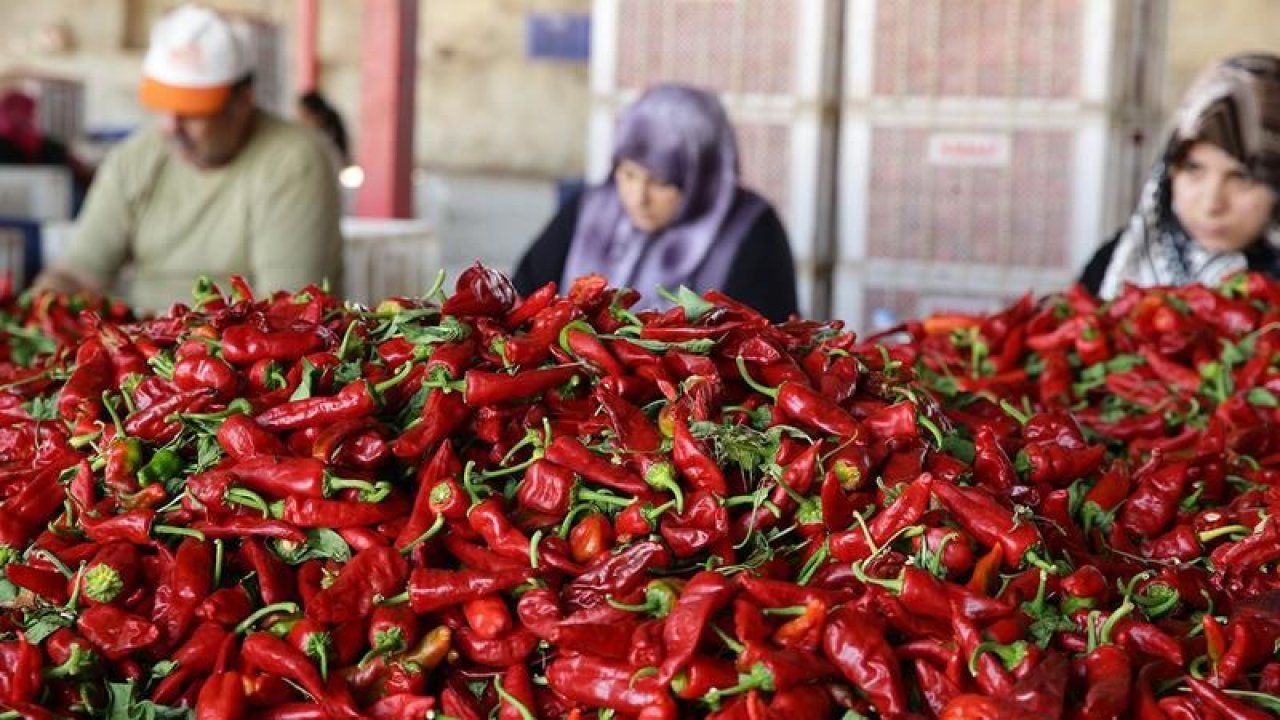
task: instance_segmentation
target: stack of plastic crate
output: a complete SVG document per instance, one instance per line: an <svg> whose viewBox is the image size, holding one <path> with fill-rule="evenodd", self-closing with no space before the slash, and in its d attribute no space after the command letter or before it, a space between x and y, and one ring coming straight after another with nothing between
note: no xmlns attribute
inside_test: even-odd
<svg viewBox="0 0 1280 720"><path fill-rule="evenodd" d="M833 314L856 328L870 328L933 312L990 310L1027 291L1042 293L1064 288L1074 279L1096 246L1120 224L1134 203L1158 129L1166 2L1157 0L852 0L847 8L840 141L839 262L834 273Z"/></svg>
<svg viewBox="0 0 1280 720"><path fill-rule="evenodd" d="M830 259L829 227L819 219L825 211L823 191L832 185L823 175L834 155L836 42L840 31L837 0L596 0L592 17L592 119L588 150L588 177L594 183L609 172L616 118L648 86L661 82L681 82L718 92L736 128L745 184L771 200L787 227L798 269L802 309L810 312L825 305L817 280Z"/></svg>
<svg viewBox="0 0 1280 720"><path fill-rule="evenodd" d="M74 142L80 138L84 128L84 84L79 81L30 70L15 69L0 76L0 92L22 91L37 101L37 124L41 132L66 144Z"/></svg>

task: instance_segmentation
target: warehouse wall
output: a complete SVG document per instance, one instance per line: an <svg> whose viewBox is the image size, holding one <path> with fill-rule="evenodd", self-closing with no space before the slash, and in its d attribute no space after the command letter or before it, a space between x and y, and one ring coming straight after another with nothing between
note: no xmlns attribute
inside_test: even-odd
<svg viewBox="0 0 1280 720"><path fill-rule="evenodd" d="M588 101L586 63L530 62L525 59L525 19L528 12L589 12L592 0L423 0L420 4L417 105L417 162L432 169L552 177L579 174L583 165ZM161 10L176 3L165 0L0 0L5 21L0 28L0 72L21 67L85 80L88 127L129 126L146 120L134 98L138 70L150 23ZM320 44L322 87L358 134L360 25L359 0L321 0ZM293 27L295 0L207 0L212 6L254 14ZM71 45L58 47L55 31L64 31Z"/></svg>
<svg viewBox="0 0 1280 720"><path fill-rule="evenodd" d="M417 160L435 170L552 177L582 172L585 124L589 103L585 64L531 63L524 59L524 18L529 11L590 11L591 0L420 0L420 14ZM128 126L146 120L135 100L136 75L150 22L169 0L0 0L5 21L0 28L0 72L22 66L85 80L89 127ZM1171 107L1196 72L1214 58L1233 51L1258 47L1280 53L1280 0L1171 0L1166 104ZM358 132L358 62L360 31L359 0L322 0L321 56L323 86ZM211 0L217 6L249 12L292 26L295 0Z"/></svg>
<svg viewBox="0 0 1280 720"><path fill-rule="evenodd" d="M1259 50L1280 54L1280 0L1231 0L1227 2L1208 0L1171 0L1168 42L1168 69L1166 83L1166 105L1172 108L1199 71L1219 57L1240 51Z"/></svg>

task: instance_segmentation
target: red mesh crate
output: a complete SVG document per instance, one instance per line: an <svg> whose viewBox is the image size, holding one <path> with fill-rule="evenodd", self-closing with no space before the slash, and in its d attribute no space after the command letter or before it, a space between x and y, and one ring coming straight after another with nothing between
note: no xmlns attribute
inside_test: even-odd
<svg viewBox="0 0 1280 720"><path fill-rule="evenodd" d="M798 37L798 17L803 0L739 0L731 2L700 0L618 0L616 89L637 91L656 81L681 82L715 89L728 94L795 95L798 55L812 47L813 40Z"/></svg>
<svg viewBox="0 0 1280 720"><path fill-rule="evenodd" d="M930 161L930 141L940 129L913 127L873 128L866 222L867 257L1035 267L1061 267L1069 258L1071 164L1062 160L1073 157L1075 134L1067 130L1031 129L981 134L1007 138L1008 154L1005 166L945 164Z"/></svg>
<svg viewBox="0 0 1280 720"><path fill-rule="evenodd" d="M1071 98L1079 94L1079 60L1084 21L1084 0L881 0L875 4L873 94L887 96L1030 98Z"/></svg>

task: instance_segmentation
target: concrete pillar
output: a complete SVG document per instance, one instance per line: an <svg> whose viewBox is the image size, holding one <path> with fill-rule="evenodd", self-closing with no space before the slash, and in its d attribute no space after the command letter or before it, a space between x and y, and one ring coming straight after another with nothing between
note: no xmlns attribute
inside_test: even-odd
<svg viewBox="0 0 1280 720"><path fill-rule="evenodd" d="M295 87L299 95L317 88L319 79L318 74L318 52L319 0L297 0L297 27L295 61Z"/></svg>
<svg viewBox="0 0 1280 720"><path fill-rule="evenodd" d="M364 217L407 218L412 216L411 176L413 164L418 2L414 0L364 0L362 47L360 123L356 133L359 139L356 159L364 172L364 180L356 204L357 214Z"/></svg>

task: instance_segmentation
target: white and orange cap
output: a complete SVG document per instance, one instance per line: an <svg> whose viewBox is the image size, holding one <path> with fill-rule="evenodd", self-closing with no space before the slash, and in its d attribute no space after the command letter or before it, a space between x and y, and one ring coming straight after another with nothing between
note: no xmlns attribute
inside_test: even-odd
<svg viewBox="0 0 1280 720"><path fill-rule="evenodd" d="M141 103L152 110L187 115L207 115L215 113L223 107L234 84L251 73L252 65L246 42L230 21L211 9L193 5L184 5L162 16L152 28L149 47L144 59L140 92Z"/></svg>

